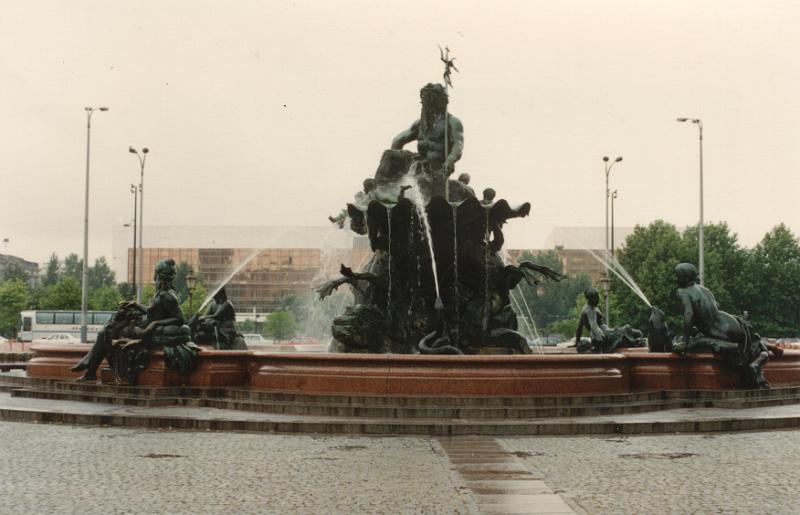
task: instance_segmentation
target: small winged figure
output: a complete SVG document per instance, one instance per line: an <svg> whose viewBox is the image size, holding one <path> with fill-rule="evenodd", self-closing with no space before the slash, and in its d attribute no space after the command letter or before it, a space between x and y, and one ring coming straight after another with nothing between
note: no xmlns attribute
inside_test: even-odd
<svg viewBox="0 0 800 515"><path fill-rule="evenodd" d="M450 87L453 87L451 80L451 69L456 71L460 73L454 64L455 58L450 59L449 53L450 51L448 47L444 47L444 51L439 44L440 54L440 59L445 65L445 71L443 75L444 82Z"/></svg>

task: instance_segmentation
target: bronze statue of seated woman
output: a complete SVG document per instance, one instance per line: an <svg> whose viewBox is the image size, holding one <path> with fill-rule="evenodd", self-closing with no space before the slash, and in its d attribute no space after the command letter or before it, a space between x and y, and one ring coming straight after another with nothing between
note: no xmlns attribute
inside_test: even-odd
<svg viewBox="0 0 800 515"><path fill-rule="evenodd" d="M167 259L157 263L155 271L156 292L147 307L131 301L123 303L99 334L90 351L70 370L86 372L78 379L82 381L97 381L97 369L104 358L107 358L117 378L134 384L137 374L146 368L151 351L163 349L168 368L184 373L190 372L194 367L200 348L193 343L190 329L184 322L177 295L174 290L175 260Z"/></svg>

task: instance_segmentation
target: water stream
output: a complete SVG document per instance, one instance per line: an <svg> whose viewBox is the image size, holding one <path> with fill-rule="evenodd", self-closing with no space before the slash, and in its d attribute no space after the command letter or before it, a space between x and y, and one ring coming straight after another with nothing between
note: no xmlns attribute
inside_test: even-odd
<svg viewBox="0 0 800 515"><path fill-rule="evenodd" d="M206 297L197 312L201 312L210 301L222 288L254 258L264 249L256 249L249 255Z"/></svg>
<svg viewBox="0 0 800 515"><path fill-rule="evenodd" d="M609 270L613 273L641 299L648 307L652 307L652 305L647 297L623 266L617 261L615 257L604 252L601 254L593 250L587 248L586 251L593 257L605 266Z"/></svg>
<svg viewBox="0 0 800 515"><path fill-rule="evenodd" d="M442 306L438 274L429 221L428 219L421 188L415 176L416 163L414 163L407 174L404 178L404 183L412 187L406 191L406 196L415 206L420 221L423 226L431 259L436 295L436 300L437 310Z"/></svg>

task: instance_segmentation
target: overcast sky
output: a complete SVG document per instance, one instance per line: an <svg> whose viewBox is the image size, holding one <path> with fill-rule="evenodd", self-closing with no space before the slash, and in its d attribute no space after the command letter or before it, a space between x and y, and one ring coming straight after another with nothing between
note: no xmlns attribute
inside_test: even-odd
<svg viewBox="0 0 800 515"><path fill-rule="evenodd" d="M612 189L618 189L617 225L647 224L658 217L683 227L698 219L698 136L696 126L676 123L677 116L701 117L705 127L705 220L727 221L746 246L754 245L771 227L783 221L798 234L800 179L800 58L800 3L785 1L456 1L192 1L138 0L132 2L28 0L4 3L0 24L0 143L3 213L0 236L9 239L8 253L43 263L50 253L82 252L86 127L85 106L110 106L110 111L93 115L91 157L90 258L111 254L111 229L134 216L129 184L138 181L139 166L128 145L151 147L145 174L145 225L324 225L374 172L381 154L395 136L419 116L419 87L442 79L437 44L449 45L461 73L453 74L450 109L465 125L465 149L456 172L470 172L476 191L491 186L512 204L532 201L532 216L510 223L506 236L508 248L541 247L554 226L601 226L604 222L603 155L625 157L611 174Z"/></svg>

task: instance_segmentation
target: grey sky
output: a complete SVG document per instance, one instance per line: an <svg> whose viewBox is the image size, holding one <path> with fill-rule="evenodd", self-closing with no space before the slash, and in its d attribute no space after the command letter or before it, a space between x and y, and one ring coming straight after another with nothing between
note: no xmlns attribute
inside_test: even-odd
<svg viewBox="0 0 800 515"><path fill-rule="evenodd" d="M90 256L111 255L111 227L132 218L132 198L127 185L138 180L138 161L126 151L129 145L151 147L145 178L145 223L160 225L324 225L374 172L381 153L419 114L418 90L423 84L442 80L437 43L450 46L461 74L455 74L450 109L465 125L465 153L456 171L471 173L476 191L491 186L512 203L533 202L532 217L509 224L507 247L540 247L553 227L604 224L602 155L625 157L612 173L612 188L619 189L616 218L619 225L645 224L659 217L679 225L695 224L698 214L697 127L675 122L677 116L701 117L705 123L706 221L726 220L747 246L780 221L798 233L800 70L796 54L800 46L800 4L792 2L712 1L327 2L73 1L4 2L0 26L0 149L4 215L0 237L10 237L9 253L44 262L50 253L81 252L86 131L84 105L108 105L112 110L93 116L90 233Z"/></svg>

